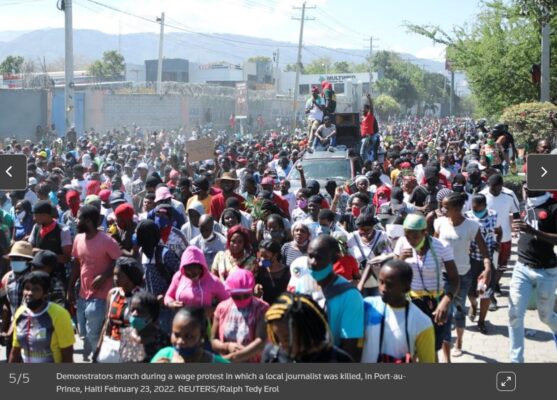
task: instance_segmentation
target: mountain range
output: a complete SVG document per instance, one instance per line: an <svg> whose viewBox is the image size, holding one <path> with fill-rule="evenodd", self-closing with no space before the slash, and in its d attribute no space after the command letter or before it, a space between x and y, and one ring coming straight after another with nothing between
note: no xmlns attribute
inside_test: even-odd
<svg viewBox="0 0 557 400"><path fill-rule="evenodd" d="M266 39L228 34L202 34L179 32L169 32L164 35L164 58L184 58L193 62L202 63L225 61L238 64L253 56L273 56L273 52L280 48L279 63L281 67L296 62L297 44ZM85 30L75 29L74 34L74 57L77 64L87 64L102 57L103 52L110 50L118 50L129 64L143 64L144 60L158 58L159 35L154 33L116 34L109 34L94 30ZM9 55L20 55L27 59L42 63L43 58L48 64L64 59L64 28L53 28L30 31L8 31L0 32L0 61ZM364 63L369 50L361 49L339 49L307 45L303 51L303 63L308 63L319 57L329 57L333 62L344 61L356 63ZM428 59L418 58L411 54L400 53L401 57L431 72L447 74L444 63ZM465 76L457 74L457 88L463 80Z"/></svg>

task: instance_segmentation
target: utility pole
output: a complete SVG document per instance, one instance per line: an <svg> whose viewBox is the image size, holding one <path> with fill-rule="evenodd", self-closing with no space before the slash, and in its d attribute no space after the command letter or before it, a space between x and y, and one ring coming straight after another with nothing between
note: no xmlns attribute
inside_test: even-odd
<svg viewBox="0 0 557 400"><path fill-rule="evenodd" d="M292 18L301 21L299 40L298 49L296 69L296 73L294 93L293 106L293 128L295 129L297 126L297 115L299 91L299 83L301 71L301 63L303 39L304 22L307 20L315 20L315 18L306 18L305 13L306 9L315 9L316 6L308 7L305 1L301 8L302 11L301 18ZM300 9L300 7L294 7L294 9Z"/></svg>
<svg viewBox="0 0 557 400"><path fill-rule="evenodd" d="M544 18L542 25L541 32L541 41L542 51L541 68L540 101L543 102L550 102L550 51L551 37L550 39L551 29L550 24L548 18Z"/></svg>
<svg viewBox="0 0 557 400"><path fill-rule="evenodd" d="M453 116L454 110L454 105L455 85L455 74L451 67L451 77L450 96L450 108L449 112L450 116Z"/></svg>
<svg viewBox="0 0 557 400"><path fill-rule="evenodd" d="M273 53L275 64L275 89L277 94L278 94L280 86L279 83L280 72L279 67L279 63L280 49L277 49L275 53Z"/></svg>
<svg viewBox="0 0 557 400"><path fill-rule="evenodd" d="M74 69L73 46L73 25L72 4L72 0L62 0L60 9L65 13L65 87L64 91L65 97L65 132L68 132L74 124L75 119L74 112Z"/></svg>
<svg viewBox="0 0 557 400"><path fill-rule="evenodd" d="M159 96L163 96L162 83L163 57L163 47L164 33L165 13L163 12L160 18L157 18L157 22L160 22L161 27L160 28L159 48L159 52L157 72L157 93Z"/></svg>

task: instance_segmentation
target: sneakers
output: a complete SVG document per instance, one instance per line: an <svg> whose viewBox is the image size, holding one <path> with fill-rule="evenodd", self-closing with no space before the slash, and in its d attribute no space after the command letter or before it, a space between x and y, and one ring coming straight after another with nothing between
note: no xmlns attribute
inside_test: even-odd
<svg viewBox="0 0 557 400"><path fill-rule="evenodd" d="M497 305L497 301L495 297L496 296L492 296L490 300L491 300L489 307L489 311L492 312L497 311L498 307Z"/></svg>

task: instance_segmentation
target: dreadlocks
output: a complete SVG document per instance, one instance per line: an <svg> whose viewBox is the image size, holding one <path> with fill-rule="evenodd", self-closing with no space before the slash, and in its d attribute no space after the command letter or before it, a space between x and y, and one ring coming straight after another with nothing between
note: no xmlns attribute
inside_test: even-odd
<svg viewBox="0 0 557 400"><path fill-rule="evenodd" d="M289 354L293 347L295 337L301 353L295 356L302 355L312 348L318 347L327 341L329 347L332 346L331 337L326 315L322 308L310 297L303 295L288 293L283 293L268 310L265 315L268 336L274 345L278 345L278 339L272 330L271 323L281 321L287 322L289 331Z"/></svg>

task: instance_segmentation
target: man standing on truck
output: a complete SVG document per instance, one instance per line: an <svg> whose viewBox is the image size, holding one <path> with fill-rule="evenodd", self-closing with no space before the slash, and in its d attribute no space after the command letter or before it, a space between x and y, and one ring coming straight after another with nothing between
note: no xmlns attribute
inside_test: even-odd
<svg viewBox="0 0 557 400"><path fill-rule="evenodd" d="M320 95L318 88L314 86L312 89L312 96L307 100L305 109L305 113L308 114L308 142L309 144L313 143L314 134L315 132L321 124L324 116L325 104L324 100Z"/></svg>
<svg viewBox="0 0 557 400"><path fill-rule="evenodd" d="M360 127L361 137L362 138L360 155L364 162L368 160L376 161L378 156L378 150L380 142L378 123L373 111L373 104L370 93L366 94L367 100L362 109L363 117Z"/></svg>

